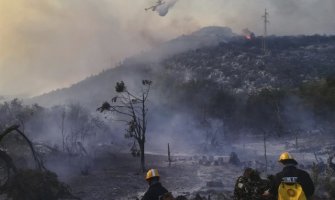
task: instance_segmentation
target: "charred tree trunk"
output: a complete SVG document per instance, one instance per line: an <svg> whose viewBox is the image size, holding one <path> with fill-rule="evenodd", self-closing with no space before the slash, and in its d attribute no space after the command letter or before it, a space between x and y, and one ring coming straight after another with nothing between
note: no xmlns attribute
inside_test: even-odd
<svg viewBox="0 0 335 200"><path fill-rule="evenodd" d="M144 173L146 171L145 166L145 151L144 153L145 149L144 140L138 140L140 151L140 163L141 169Z"/></svg>
<svg viewBox="0 0 335 200"><path fill-rule="evenodd" d="M263 131L263 136L264 148L264 152L265 166L265 171L267 171L268 167L267 153L266 138L266 131Z"/></svg>
<svg viewBox="0 0 335 200"><path fill-rule="evenodd" d="M145 166L145 148L146 130L146 124L147 126L146 117L146 104L145 106L146 98L144 92L142 95L142 124L140 128L140 130L142 130L140 135L142 136L140 142L141 160L141 168L144 173L146 171Z"/></svg>

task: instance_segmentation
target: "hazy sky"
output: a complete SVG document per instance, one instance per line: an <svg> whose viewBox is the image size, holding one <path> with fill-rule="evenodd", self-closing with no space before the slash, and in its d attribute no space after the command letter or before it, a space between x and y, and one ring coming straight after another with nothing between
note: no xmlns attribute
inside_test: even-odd
<svg viewBox="0 0 335 200"><path fill-rule="evenodd" d="M335 34L335 0L179 0L166 16L162 17L152 12L145 12L144 8L149 6L156 0L0 0L0 95L15 95L19 94L36 95L54 89L67 86L80 80L91 74L96 74L102 70L113 66L126 56L142 51L160 43L180 35L189 33L204 26L214 25L231 27L237 34L247 27L257 33L261 33L262 29L261 16L266 6L270 13L270 22L269 33L278 35L289 34Z"/></svg>

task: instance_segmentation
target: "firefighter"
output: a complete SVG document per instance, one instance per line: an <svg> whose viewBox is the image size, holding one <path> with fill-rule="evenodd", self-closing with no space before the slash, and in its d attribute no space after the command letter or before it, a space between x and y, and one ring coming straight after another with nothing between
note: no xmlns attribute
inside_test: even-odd
<svg viewBox="0 0 335 200"><path fill-rule="evenodd" d="M141 200L160 200L160 198L164 195L168 193L168 190L162 186L160 182L159 181L160 177L157 169L151 169L147 172L146 177L146 181L148 182L149 186L149 188Z"/></svg>
<svg viewBox="0 0 335 200"><path fill-rule="evenodd" d="M243 175L238 178L235 185L234 194L234 200L259 200L270 199L270 196L263 196L264 192L268 190L270 187L270 181L261 179L258 171L251 168L246 168Z"/></svg>
<svg viewBox="0 0 335 200"><path fill-rule="evenodd" d="M297 162L290 153L285 152L280 155L278 162L279 162L283 165L283 169L281 172L277 173L274 179L272 188L270 192L273 196L277 197L278 200L305 200L310 199L314 192L314 185L312 180L307 172L303 170L297 168Z"/></svg>
<svg viewBox="0 0 335 200"><path fill-rule="evenodd" d="M238 177L237 182L236 180L234 191L234 200L247 200L251 195L251 185L249 179L250 175L252 171L252 169L250 168L246 168L242 176Z"/></svg>

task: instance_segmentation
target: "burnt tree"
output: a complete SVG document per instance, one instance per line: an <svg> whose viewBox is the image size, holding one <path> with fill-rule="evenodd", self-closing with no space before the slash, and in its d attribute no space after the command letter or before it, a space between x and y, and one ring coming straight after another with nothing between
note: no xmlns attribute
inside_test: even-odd
<svg viewBox="0 0 335 200"><path fill-rule="evenodd" d="M138 94L129 91L123 81L116 83L115 89L118 95L112 98L111 103L107 102L104 102L101 107L96 110L103 112L107 111L113 113L115 113L117 117L117 121L125 122L127 126L125 137L129 138L133 138L137 141L140 151L140 164L142 171L145 171L145 147L147 124L147 111L148 113L147 102L148 98L152 81L148 80L142 80L142 91Z"/></svg>

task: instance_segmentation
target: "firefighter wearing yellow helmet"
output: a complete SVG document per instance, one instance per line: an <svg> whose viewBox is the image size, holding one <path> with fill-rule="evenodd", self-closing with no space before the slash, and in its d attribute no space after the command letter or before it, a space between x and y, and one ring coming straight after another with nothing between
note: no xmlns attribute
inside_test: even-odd
<svg viewBox="0 0 335 200"><path fill-rule="evenodd" d="M274 184L270 192L279 200L307 200L313 195L314 191L314 185L311 179L309 174L305 171L297 168L298 162L294 158L289 152L283 152L279 157L278 162L282 164L283 168L281 172L277 173L274 179Z"/></svg>
<svg viewBox="0 0 335 200"><path fill-rule="evenodd" d="M278 162L284 163L286 162L290 162L296 165L298 164L297 162L289 152L283 152L280 156L278 160Z"/></svg>
<svg viewBox="0 0 335 200"><path fill-rule="evenodd" d="M157 169L151 169L146 173L146 177L145 178L149 185L149 187L147 191L141 200L159 200L161 199L159 198L168 193L168 190L162 186L162 185L159 181L160 177L159 173Z"/></svg>

